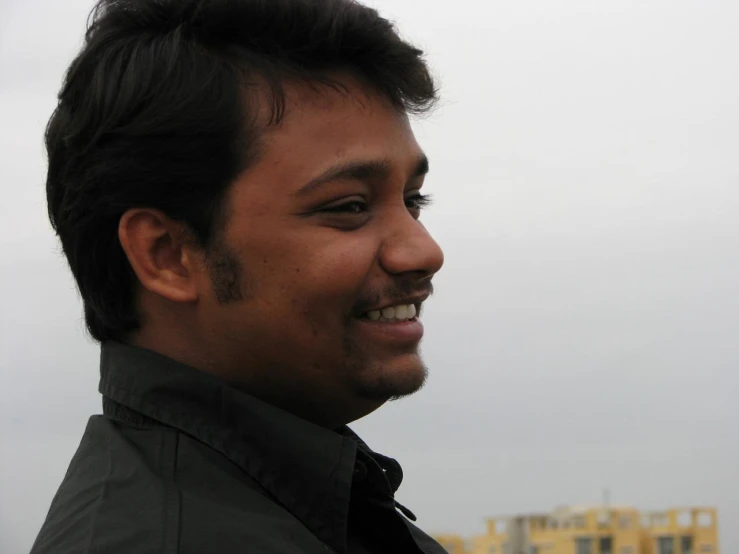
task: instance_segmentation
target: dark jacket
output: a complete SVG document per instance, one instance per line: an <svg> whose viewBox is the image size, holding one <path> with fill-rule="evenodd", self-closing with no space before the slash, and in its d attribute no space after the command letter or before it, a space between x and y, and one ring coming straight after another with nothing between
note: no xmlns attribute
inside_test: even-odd
<svg viewBox="0 0 739 554"><path fill-rule="evenodd" d="M304 554L415 553L442 554L444 550L409 521L414 516L395 501L394 495L403 478L399 463L373 452L348 429L329 431L245 395L216 378L149 351L110 342L102 346L100 391L103 396L104 415L92 417L33 548L31 554Z"/></svg>

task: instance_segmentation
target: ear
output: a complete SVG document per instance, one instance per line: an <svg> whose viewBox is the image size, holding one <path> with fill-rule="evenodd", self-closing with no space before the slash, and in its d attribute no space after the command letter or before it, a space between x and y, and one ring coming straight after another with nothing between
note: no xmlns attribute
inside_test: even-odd
<svg viewBox="0 0 739 554"><path fill-rule="evenodd" d="M198 300L197 273L199 267L195 248L187 241L183 224L174 221L160 211L147 208L137 208L126 211L120 220L118 230L119 240L132 268L144 288L164 298L174 302L194 302Z"/></svg>

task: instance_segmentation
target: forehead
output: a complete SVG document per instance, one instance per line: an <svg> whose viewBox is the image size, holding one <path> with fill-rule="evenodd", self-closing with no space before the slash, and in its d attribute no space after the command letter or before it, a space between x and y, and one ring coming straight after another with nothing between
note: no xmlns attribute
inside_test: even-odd
<svg viewBox="0 0 739 554"><path fill-rule="evenodd" d="M288 84L285 88L286 98L284 117L279 123L265 127L262 133L262 143L261 162L287 164L294 170L313 168L320 171L320 165L332 165L345 159L385 159L392 163L405 164L408 159L417 160L421 152L413 134L407 114L400 111L384 96L350 78L344 78L341 83L346 85L347 90L335 90L323 85Z"/></svg>

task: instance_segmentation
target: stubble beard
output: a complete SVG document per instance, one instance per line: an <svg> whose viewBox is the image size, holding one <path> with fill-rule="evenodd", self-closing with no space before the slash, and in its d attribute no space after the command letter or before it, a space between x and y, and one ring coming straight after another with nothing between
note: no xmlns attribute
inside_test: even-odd
<svg viewBox="0 0 739 554"><path fill-rule="evenodd" d="M411 362L415 367L401 367L390 370L371 360L372 356L367 353L349 337L345 337L343 344L346 374L354 383L357 395L368 400L385 402L403 399L421 390L425 385L428 375L428 370L418 352L415 353L415 360ZM227 245L220 240L208 257L207 264L213 289L219 302L224 305L245 300L247 296L243 288L243 269L238 259Z"/></svg>
<svg viewBox="0 0 739 554"><path fill-rule="evenodd" d="M380 363L373 361L368 353L362 351L361 347L354 343L347 337L344 341L345 370L354 383L356 392L361 397L369 400L386 402L403 399L421 390L427 381L428 369L421 358L420 354L416 353L415 360L407 365L392 369L384 367Z"/></svg>

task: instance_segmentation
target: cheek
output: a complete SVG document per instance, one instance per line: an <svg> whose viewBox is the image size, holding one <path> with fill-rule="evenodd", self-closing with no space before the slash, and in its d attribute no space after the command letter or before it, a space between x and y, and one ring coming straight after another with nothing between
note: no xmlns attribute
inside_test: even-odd
<svg viewBox="0 0 739 554"><path fill-rule="evenodd" d="M263 264L264 273L261 280L270 282L271 294L276 294L289 303L289 307L294 314L311 321L326 321L336 318L337 313L343 316L349 312L362 290L366 289L368 280L375 265L375 249L370 245L352 241L349 246L336 242L325 247L313 248L304 242L298 246L295 254L275 259L274 263Z"/></svg>
<svg viewBox="0 0 739 554"><path fill-rule="evenodd" d="M368 279L377 265L378 239L369 229L352 232L345 232L319 226L312 222L287 220L278 222L261 218L258 225L253 224L236 230L231 237L243 271L243 287L248 293L248 303L258 318L280 319L282 324L294 326L297 321L307 321L326 324L339 313L348 313L362 290L366 290ZM264 321L268 326L272 321Z"/></svg>

